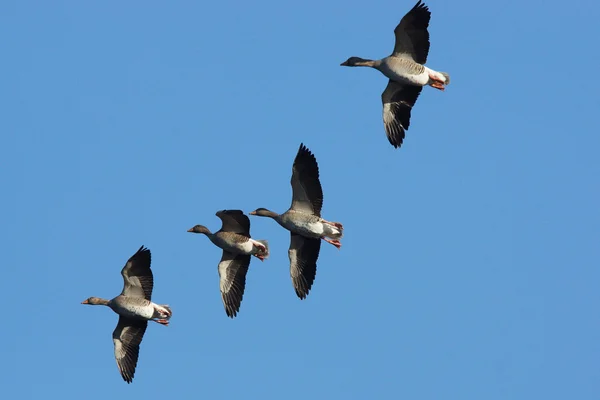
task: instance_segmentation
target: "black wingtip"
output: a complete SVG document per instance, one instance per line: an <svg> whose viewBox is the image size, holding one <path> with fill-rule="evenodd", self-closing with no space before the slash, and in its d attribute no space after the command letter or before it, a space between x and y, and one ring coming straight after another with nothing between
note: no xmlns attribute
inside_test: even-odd
<svg viewBox="0 0 600 400"><path fill-rule="evenodd" d="M126 372L122 371L121 374L121 375L123 379L127 384L131 384L133 380L134 374L131 374L131 375Z"/></svg>
<svg viewBox="0 0 600 400"><path fill-rule="evenodd" d="M130 257L130 260L137 259L139 258L137 257L147 257L148 261L148 263L151 263L151 253L150 249L149 249L143 245L142 245L134 255Z"/></svg>
<svg viewBox="0 0 600 400"><path fill-rule="evenodd" d="M396 149L400 148L401 147L403 143L404 135L398 135L387 135L388 140L391 145Z"/></svg>
<svg viewBox="0 0 600 400"><path fill-rule="evenodd" d="M143 245L142 245L135 254L130 257L128 261L128 262L136 260L137 261L142 261L147 263L149 267L150 267L152 259L151 253L150 249L149 249Z"/></svg>
<svg viewBox="0 0 600 400"><path fill-rule="evenodd" d="M148 248L143 245L137 250L136 254L143 252L147 252L150 253L150 250Z"/></svg>
<svg viewBox="0 0 600 400"><path fill-rule="evenodd" d="M420 9L425 11L429 11L429 9L427 5L421 0L419 0L416 4L411 11L413 10Z"/></svg>
<svg viewBox="0 0 600 400"><path fill-rule="evenodd" d="M299 299L301 300L305 300L307 297L309 293L310 289L309 289L304 292L305 291L300 291L297 289L295 289L295 292Z"/></svg>
<svg viewBox="0 0 600 400"><path fill-rule="evenodd" d="M314 160L314 162L316 162L316 158L315 156L307 146L302 143L301 143L298 151L296 156L296 160L298 160L302 158L310 158Z"/></svg>
<svg viewBox="0 0 600 400"><path fill-rule="evenodd" d="M304 153L308 153L308 154L312 155L311 151L309 150L307 146L302 143L301 143L299 147L298 154Z"/></svg>
<svg viewBox="0 0 600 400"><path fill-rule="evenodd" d="M229 318L234 319L237 315L237 314L236 310L225 307L225 309L226 313Z"/></svg>
<svg viewBox="0 0 600 400"><path fill-rule="evenodd" d="M421 0L419 0L415 6L407 13L407 15L411 15L421 20L428 25L428 22L431 16L431 13L428 6L424 4Z"/></svg>
<svg viewBox="0 0 600 400"><path fill-rule="evenodd" d="M136 253L147 252L145 251L150 252L150 249L143 245L137 250L139 251L136 251Z"/></svg>

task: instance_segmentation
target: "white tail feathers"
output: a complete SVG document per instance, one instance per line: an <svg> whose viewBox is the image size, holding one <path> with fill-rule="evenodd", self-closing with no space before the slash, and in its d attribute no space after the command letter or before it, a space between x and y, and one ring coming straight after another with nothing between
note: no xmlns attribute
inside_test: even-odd
<svg viewBox="0 0 600 400"><path fill-rule="evenodd" d="M343 226L341 223L337 222L327 222L323 225L325 236L326 236L332 239L341 239L343 236Z"/></svg>
<svg viewBox="0 0 600 400"><path fill-rule="evenodd" d="M439 74L440 74L444 77L445 81L445 83L447 86L450 82L450 77L448 73L444 72L439 72Z"/></svg>
<svg viewBox="0 0 600 400"><path fill-rule="evenodd" d="M172 313L172 311L169 305L161 305L155 304L155 311L153 317L154 318L158 318L170 320Z"/></svg>
<svg viewBox="0 0 600 400"><path fill-rule="evenodd" d="M266 240L253 240L256 242L264 246L264 250L260 249L259 250L257 253L258 254L265 258L268 258L270 254L269 249L268 241Z"/></svg>

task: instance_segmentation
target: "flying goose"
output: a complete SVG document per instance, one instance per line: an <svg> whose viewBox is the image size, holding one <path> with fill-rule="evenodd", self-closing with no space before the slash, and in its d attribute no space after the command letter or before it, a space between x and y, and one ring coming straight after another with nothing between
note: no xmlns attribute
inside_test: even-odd
<svg viewBox="0 0 600 400"><path fill-rule="evenodd" d="M430 46L428 27L431 14L427 6L420 1L404 16L394 31L395 35L395 46L392 55L379 60L371 60L358 57L351 57L340 65L350 67L361 66L375 68L389 78L388 84L382 95L384 125L389 142L396 148L401 146L410 122L411 110L425 85L444 91L450 80L448 73L436 71L425 66Z"/></svg>
<svg viewBox="0 0 600 400"><path fill-rule="evenodd" d="M268 241L250 239L250 220L241 210L220 210L216 214L222 221L222 228L213 234L208 228L202 225L196 225L187 232L204 234L217 246L223 250L222 258L218 266L221 296L227 316L234 318L239 311L244 294L246 278L249 267L251 256L255 256L263 262L269 255Z"/></svg>
<svg viewBox="0 0 600 400"><path fill-rule="evenodd" d="M121 272L124 282L124 286L120 295L110 300L95 297L91 297L83 301L82 304L95 305L104 305L110 307L115 313L119 314L119 321L113 333L114 351L117 364L122 377L129 384L133 380L138 359L140 345L147 327L147 321L153 321L168 327L172 312L168 305L160 305L152 302L151 298L153 287L153 274L151 268L151 251L143 246L127 261Z"/></svg>
<svg viewBox="0 0 600 400"><path fill-rule="evenodd" d="M259 208L249 214L253 215L272 218L285 228L291 232L291 241L288 253L290 264L290 273L295 292L300 299L305 299L309 293L315 278L318 258L322 239L340 249L343 232L343 225L338 222L331 222L321 218L321 210L323 202L323 193L319 177L319 171L316 159L307 147L301 144L293 164L291 183L293 193L291 206L284 214L278 214L264 208Z"/></svg>

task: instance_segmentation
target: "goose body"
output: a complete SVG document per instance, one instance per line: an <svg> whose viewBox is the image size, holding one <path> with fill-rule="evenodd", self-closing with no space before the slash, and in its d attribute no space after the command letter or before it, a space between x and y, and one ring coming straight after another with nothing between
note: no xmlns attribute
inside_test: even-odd
<svg viewBox="0 0 600 400"><path fill-rule="evenodd" d="M427 59L430 45L428 27L431 14L427 6L420 1L404 16L394 31L395 35L395 46L393 52L390 56L377 60L371 60L358 57L351 57L340 65L352 67L370 67L378 70L390 80L382 94L383 116L384 127L390 144L396 148L401 147L405 136L405 132L410 126L411 111L424 86L428 85L444 92L446 85L450 84L450 77L448 73L435 70L425 66Z"/></svg>
<svg viewBox="0 0 600 400"><path fill-rule="evenodd" d="M407 58L391 56L381 59L381 62L376 65L376 69L383 73L386 77L396 82L419 86L424 86L428 84L430 79L429 74L432 70Z"/></svg>
<svg viewBox="0 0 600 400"><path fill-rule="evenodd" d="M159 305L143 298L133 298L120 295L109 301L108 306L116 313L122 316L134 319L145 320L150 320L154 318L159 318L157 310L163 307Z"/></svg>
<svg viewBox="0 0 600 400"><path fill-rule="evenodd" d="M187 231L206 235L212 243L223 250L222 257L218 265L218 270L220 279L219 284L223 304L227 316L234 318L239 311L245 290L246 277L252 255L263 261L269 256L269 248L267 240L255 240L250 237L250 220L241 210L221 210L215 214L222 220L222 226L220 230L214 233L202 225L197 225Z"/></svg>
<svg viewBox="0 0 600 400"><path fill-rule="evenodd" d="M323 193L319 177L318 165L315 157L305 145L301 144L293 164L291 183L293 193L291 206L285 213L279 214L264 208L259 208L249 214L253 215L272 218L280 225L290 232L290 246L288 252L290 263L290 273L293 286L297 295L301 299L305 299L312 287L316 276L317 263L322 239L338 248L342 248L340 240L343 235L343 227L341 223L327 221L321 217L321 211L323 200Z"/></svg>
<svg viewBox="0 0 600 400"><path fill-rule="evenodd" d="M236 254L251 255L256 255L261 253L261 249L257 245L257 241L232 232L217 232L211 235L207 235L213 244L222 249Z"/></svg>
<svg viewBox="0 0 600 400"><path fill-rule="evenodd" d="M323 219L315 215L298 212L294 210L289 210L284 213L274 218L281 226L290 231L309 238L319 238L326 237L334 239L340 239L343 235L342 230L328 223Z"/></svg>
<svg viewBox="0 0 600 400"><path fill-rule="evenodd" d="M118 367L122 377L127 383L131 383L134 377L139 355L139 348L147 327L148 320L167 326L172 315L172 311L168 305L160 305L151 301L154 280L151 268L151 251L143 246L127 261L121 272L124 282L124 286L121 294L110 300L95 297L91 297L83 301L82 304L107 306L119 315L119 321L113 333L114 352Z"/></svg>

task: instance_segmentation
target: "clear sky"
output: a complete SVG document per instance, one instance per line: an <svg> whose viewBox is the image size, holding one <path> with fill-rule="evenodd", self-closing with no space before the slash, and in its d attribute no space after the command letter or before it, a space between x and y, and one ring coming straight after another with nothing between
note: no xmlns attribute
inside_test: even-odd
<svg viewBox="0 0 600 400"><path fill-rule="evenodd" d="M0 363L3 397L13 399L430 399L435 400L558 399L600 399L600 234L599 13L598 1L426 1L432 11L430 67L451 73L452 82L445 93L426 87L413 110L412 123L402 149L394 150L385 138L379 97L387 82L378 71L338 66L350 56L381 58L393 50L393 28L416 1L132 1L114 2L18 0L0 4L0 161L2 241L0 293L4 310L0 339L5 346ZM323 216L345 224L342 250L323 244L314 288L305 302L296 297L289 278L288 233L273 221L252 217L252 237L270 240L272 255L265 263L252 260L240 314L233 320L226 317L219 295L217 265L222 252L203 237L185 232L196 223L218 230L217 209L265 207L282 212L289 208L291 164L301 141L318 157L325 197ZM79 305L88 296L114 297L122 291L121 267L142 244L151 248L155 281L154 300L173 306L171 326L149 325L133 385L123 382L115 365L111 335L118 317L106 308Z"/></svg>

